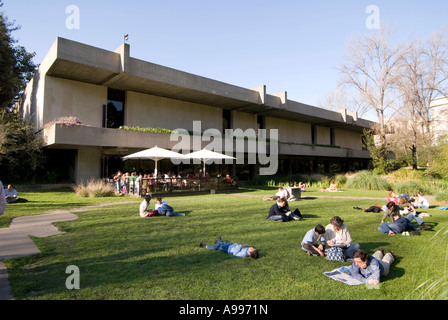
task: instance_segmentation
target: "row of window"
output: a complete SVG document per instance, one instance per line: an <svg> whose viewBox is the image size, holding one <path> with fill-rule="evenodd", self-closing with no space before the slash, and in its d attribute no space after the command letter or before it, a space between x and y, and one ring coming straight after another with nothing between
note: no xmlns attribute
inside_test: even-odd
<svg viewBox="0 0 448 320"><path fill-rule="evenodd" d="M112 89L108 89L107 105L103 106L103 128L118 128L125 125L124 124L125 96L125 91ZM232 129L232 120L231 111L223 109L223 125L223 130L228 129ZM311 124L311 144L317 144L317 126ZM257 115L257 121L258 129L266 129L265 117L261 115ZM335 132L334 128L330 128L330 145L335 145Z"/></svg>

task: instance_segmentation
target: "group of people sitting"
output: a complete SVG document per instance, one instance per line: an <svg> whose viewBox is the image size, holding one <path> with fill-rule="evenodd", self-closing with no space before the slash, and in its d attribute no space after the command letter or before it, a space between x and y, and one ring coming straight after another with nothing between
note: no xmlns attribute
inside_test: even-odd
<svg viewBox="0 0 448 320"><path fill-rule="evenodd" d="M306 233L301 243L302 250L309 256L327 256L326 249L337 247L342 249L344 259L350 258L353 260L349 270L350 275L361 282L371 285L379 285L380 277L385 276L389 273L390 268L395 259L393 253L388 249L379 248L373 255L369 255L365 250L361 249L359 244L353 242L351 235L347 226L339 216L334 216L326 227L320 224Z"/></svg>
<svg viewBox="0 0 448 320"><path fill-rule="evenodd" d="M321 190L322 191L334 192L338 192L338 187L337 183L333 182L332 182L328 188L322 187Z"/></svg>
<svg viewBox="0 0 448 320"><path fill-rule="evenodd" d="M417 212L416 208L428 209L430 205L428 199L424 197L424 193L418 190L416 198L410 198L408 193L397 195L394 191L390 191L387 200L387 204L383 206L376 204L364 209L364 212L384 212L378 232L379 231L390 236L400 233L407 232L406 235L410 233L405 229L411 230L413 235L420 235L420 230L430 229L430 227L425 224L421 216L429 216L429 214ZM411 223L411 221L415 221L418 225L418 227ZM391 222L386 223L386 219L393 220ZM360 209L358 206L353 208Z"/></svg>
<svg viewBox="0 0 448 320"><path fill-rule="evenodd" d="M421 230L431 229L426 225L421 217L419 217L415 208L429 208L429 202L419 190L417 199L410 199L409 194L405 194L398 196L392 190L389 194L385 208L383 208L384 214L382 218L380 227L377 230L388 235L392 236L398 233L401 233L407 229L411 229L415 235L419 235ZM415 226L410 222L414 220L418 223L418 227ZM389 223L385 222L388 217L393 221Z"/></svg>
<svg viewBox="0 0 448 320"><path fill-rule="evenodd" d="M139 210L140 217L166 216L168 217L181 216L185 216L185 213L175 213L173 207L169 206L166 201L163 201L161 197L158 197L154 209L150 209L150 202L152 198L151 194L146 194L143 201L141 202Z"/></svg>

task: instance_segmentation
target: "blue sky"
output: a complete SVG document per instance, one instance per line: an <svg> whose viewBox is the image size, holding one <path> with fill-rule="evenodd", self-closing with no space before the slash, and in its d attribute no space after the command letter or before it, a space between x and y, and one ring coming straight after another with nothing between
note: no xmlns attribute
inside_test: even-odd
<svg viewBox="0 0 448 320"><path fill-rule="evenodd" d="M367 28L365 23L370 15L365 10L370 5L375 5L379 10L381 26L387 25L394 29L397 41L416 36L424 37L447 26L448 1L354 0L335 1L325 0L318 1L212 0L157 1L75 0L4 0L3 10L10 19L22 28L12 34L28 51L37 53L34 61L39 64L57 37L66 38L109 50L115 50L123 41L123 34L128 34L132 57L140 59L247 88L251 88L264 84L270 94L287 91L289 99L317 106L325 97L327 93L335 89L339 76L337 67L344 62L345 46L348 39L355 34L377 32ZM66 13L66 8L72 4L79 8L79 29L68 29L65 22L71 15Z"/></svg>

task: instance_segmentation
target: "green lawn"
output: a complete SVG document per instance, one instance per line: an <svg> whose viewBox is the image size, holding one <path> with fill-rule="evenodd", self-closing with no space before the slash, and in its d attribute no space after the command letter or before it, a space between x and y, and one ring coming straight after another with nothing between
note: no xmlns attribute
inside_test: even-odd
<svg viewBox="0 0 448 320"><path fill-rule="evenodd" d="M7 227L13 217L34 214L41 214L53 209L79 208L97 203L131 201L126 203L78 212L79 220L55 224L66 233L46 238L32 238L43 253L32 256L5 260L14 299L42 299L46 300L73 299L151 299L182 300L186 299L241 300L266 299L297 300L412 299L430 299L447 298L442 293L448 290L446 277L448 212L437 209L436 205L427 210L432 216L423 220L433 229L423 231L421 236L399 236L389 237L377 231L382 215L355 210L353 206L366 207L376 203L384 204L387 192L354 191L346 190L340 193L306 192L302 200L289 203L292 209L299 208L305 220L285 223L267 221L265 217L273 201L263 201L262 196L274 193L275 188L242 188L239 193L172 197L164 199L178 211L187 213L186 217L164 217L142 218L138 215L139 199L129 197L91 198L78 198L72 191L23 193L19 196L29 199L28 203L10 205L0 220L0 227ZM379 247L391 249L397 257L389 275L381 281L380 289L369 289L364 286L351 287L328 278L321 273L350 263L331 262L319 257L309 257L300 250L300 243L305 233L319 223L325 226L334 215L340 215L349 227L354 241L360 243L362 248L372 254ZM198 243L212 244L218 235L229 241L249 244L259 249L260 259L238 258L222 253L199 248ZM65 285L67 277L66 268L72 264L80 268L80 290L68 290Z"/></svg>

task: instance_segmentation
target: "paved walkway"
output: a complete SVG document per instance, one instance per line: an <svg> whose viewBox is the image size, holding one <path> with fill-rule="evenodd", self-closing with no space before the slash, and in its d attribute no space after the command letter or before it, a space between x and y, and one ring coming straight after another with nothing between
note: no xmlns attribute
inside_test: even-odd
<svg viewBox="0 0 448 320"><path fill-rule="evenodd" d="M65 221L71 221L79 218L73 212L81 212L100 207L120 204L133 203L136 202L119 202L115 203L107 203L79 208L73 209L69 211L51 211L51 213L41 215L29 216L14 218L11 223L9 228L0 229L0 300L14 300L10 292L7 270L3 262L4 259L31 255L40 253L41 252L35 244L30 238L30 236L43 238L63 233L53 225L54 222Z"/></svg>

